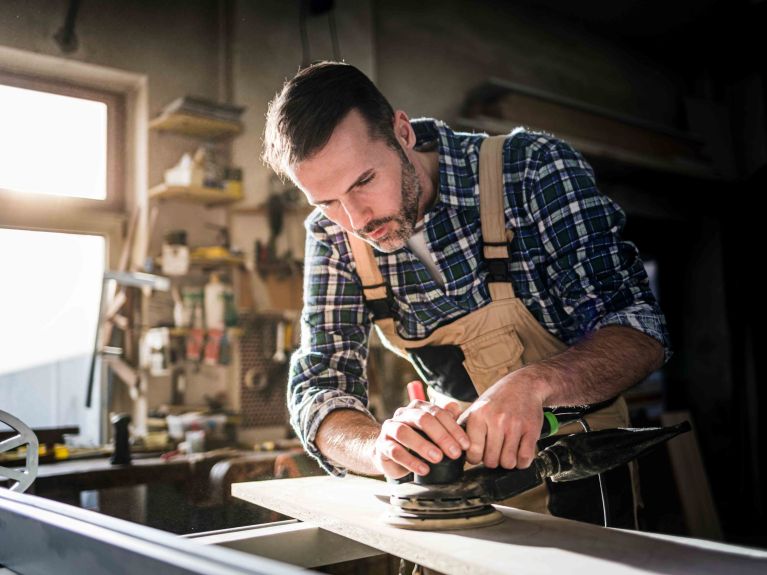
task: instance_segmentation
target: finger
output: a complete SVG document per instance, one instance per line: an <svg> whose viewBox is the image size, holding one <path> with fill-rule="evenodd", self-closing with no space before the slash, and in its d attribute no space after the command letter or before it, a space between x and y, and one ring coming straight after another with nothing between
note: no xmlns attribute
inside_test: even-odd
<svg viewBox="0 0 767 575"><path fill-rule="evenodd" d="M379 445L378 449L381 454L391 460L395 463L411 472L421 475L426 475L429 471L428 465L414 455L406 448L398 442L391 440L383 440Z"/></svg>
<svg viewBox="0 0 767 575"><path fill-rule="evenodd" d="M504 421L500 420L497 425L488 426L487 433L485 440L485 447L482 459L485 466L489 468L496 468L499 464L505 436Z"/></svg>
<svg viewBox="0 0 767 575"><path fill-rule="evenodd" d="M456 419L462 414L462 410L459 404L455 402L448 402L442 407L447 411Z"/></svg>
<svg viewBox="0 0 767 575"><path fill-rule="evenodd" d="M417 399L413 399L408 403L407 408L416 409L428 409L428 407L434 405L429 402L423 400Z"/></svg>
<svg viewBox="0 0 767 575"><path fill-rule="evenodd" d="M518 460L518 455L521 431L519 423L513 422L509 429L504 436L504 440L500 460L501 467L507 469L512 469L516 467Z"/></svg>
<svg viewBox="0 0 767 575"><path fill-rule="evenodd" d="M439 437L435 437L432 433L430 436L437 446L446 454L453 459L457 459L461 454L463 450L468 449L470 442L464 429L458 425L452 415L443 409L437 408L433 413L438 423L448 434L444 434L441 430L435 430L436 433L440 433Z"/></svg>
<svg viewBox="0 0 767 575"><path fill-rule="evenodd" d="M403 477L409 473L409 470L390 459L389 457L379 454L382 469L385 476L389 478L396 479Z"/></svg>
<svg viewBox="0 0 767 575"><path fill-rule="evenodd" d="M427 445L420 442L412 443L412 436L408 434L403 435L403 442L398 436L396 439L416 451L424 457L436 463L441 460L443 452L454 459L460 456L462 447L459 439L454 438L454 435L465 440L465 433L457 424L450 414L438 406L426 402L414 401L395 417L396 421L421 430L425 433L430 441ZM437 448L436 457L430 448Z"/></svg>
<svg viewBox="0 0 767 575"><path fill-rule="evenodd" d="M437 446L422 436L409 425L403 422L389 420L383 424L382 429L384 436L392 439L403 446L415 452L424 459L436 463L442 459L442 453Z"/></svg>
<svg viewBox="0 0 767 575"><path fill-rule="evenodd" d="M463 426L457 422L462 413L460 405L454 402L448 402L443 408L456 422L456 426L451 426L445 425L446 427L453 437L459 444L463 450L467 450L471 444Z"/></svg>
<svg viewBox="0 0 767 575"><path fill-rule="evenodd" d="M539 432L537 434L534 430L530 430L523 435L520 441L518 453L517 467L523 469L529 467L534 458L537 453L537 443Z"/></svg>
<svg viewBox="0 0 767 575"><path fill-rule="evenodd" d="M466 432L470 441L470 446L467 452L466 458L469 463L476 464L482 461L485 445L485 439L487 431L484 420L474 417L469 417L466 423Z"/></svg>

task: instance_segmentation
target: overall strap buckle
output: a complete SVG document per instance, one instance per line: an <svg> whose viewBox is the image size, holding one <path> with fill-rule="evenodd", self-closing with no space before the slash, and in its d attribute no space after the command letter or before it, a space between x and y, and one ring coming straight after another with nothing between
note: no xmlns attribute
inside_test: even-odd
<svg viewBox="0 0 767 575"><path fill-rule="evenodd" d="M362 286L365 303L366 307L372 312L374 321L391 318L394 317L392 309L393 295L391 288L387 282L382 283ZM369 298L367 294L368 290L373 291L384 287L386 291L386 296L382 298Z"/></svg>
<svg viewBox="0 0 767 575"><path fill-rule="evenodd" d="M485 259L488 269L488 282L502 282L506 283L511 282L511 276L508 270L508 266L511 250L509 242L483 242ZM487 254L492 253L498 254L500 252L505 252L505 255L501 257L492 257Z"/></svg>

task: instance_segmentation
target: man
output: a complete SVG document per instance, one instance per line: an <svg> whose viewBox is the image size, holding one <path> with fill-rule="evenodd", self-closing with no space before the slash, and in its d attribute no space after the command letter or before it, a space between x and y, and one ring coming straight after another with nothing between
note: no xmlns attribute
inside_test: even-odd
<svg viewBox="0 0 767 575"><path fill-rule="evenodd" d="M589 405L602 408L602 427L628 423L625 405L619 394L661 366L671 355L664 318L652 295L636 247L618 238L626 217L617 205L596 190L591 169L578 153L555 137L518 130L502 139L454 132L436 120L410 121L404 111L394 109L360 70L342 63L321 63L300 71L273 100L266 119L264 158L277 172L288 176L317 208L307 220L302 346L292 357L289 391L291 422L307 450L331 473L383 474L393 478L429 471L424 462L458 457L465 449L469 463L510 469L528 467L537 452L543 407ZM381 425L368 413L365 369L369 331L374 322L386 345L412 361L427 383L434 403L413 401ZM583 510L582 493L571 492L560 498L518 503L523 507L586 520L599 520Z"/></svg>

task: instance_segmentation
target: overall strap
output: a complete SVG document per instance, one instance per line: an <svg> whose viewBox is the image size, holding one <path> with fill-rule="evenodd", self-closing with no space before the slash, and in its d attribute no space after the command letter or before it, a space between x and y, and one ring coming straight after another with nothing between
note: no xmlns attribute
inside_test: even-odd
<svg viewBox="0 0 767 575"><path fill-rule="evenodd" d="M352 234L346 233L351 249L351 254L356 266L356 270L362 284L363 293L366 304L373 314L374 321L392 317L389 302L388 286L384 280L376 261L372 246L363 240Z"/></svg>
<svg viewBox="0 0 767 575"><path fill-rule="evenodd" d="M510 257L510 243L513 237L513 231L506 229L504 202L503 161L503 146L506 139L505 135L486 138L481 145L479 163L480 209L481 228L483 240L483 254L489 270L488 285L492 301L514 298L514 292L508 267L508 261Z"/></svg>

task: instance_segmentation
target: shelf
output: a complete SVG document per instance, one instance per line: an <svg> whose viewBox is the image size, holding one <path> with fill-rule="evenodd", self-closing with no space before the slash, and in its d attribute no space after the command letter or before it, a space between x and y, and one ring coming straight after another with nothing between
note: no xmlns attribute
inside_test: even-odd
<svg viewBox="0 0 767 575"><path fill-rule="evenodd" d="M169 332L172 337L185 337L191 332L191 328L181 327L169 327ZM244 333L244 329L240 327L226 327L225 330L228 338L234 338L241 337ZM204 329L206 334L210 330Z"/></svg>
<svg viewBox="0 0 767 575"><path fill-rule="evenodd" d="M490 134L507 134L520 127L555 135L571 144L587 157L602 159L631 168L640 168L706 179L720 179L705 151L703 140L695 134L674 129L593 105L511 82L492 78L470 91L466 98L461 116L454 122L459 129L486 132Z"/></svg>
<svg viewBox="0 0 767 575"><path fill-rule="evenodd" d="M199 267L210 267L233 266L237 267L244 266L246 262L245 256L233 256L219 257L198 257L190 256L189 265ZM158 256L154 258L154 262L161 270L162 266L162 256ZM175 276L167 276L170 277L177 277Z"/></svg>
<svg viewBox="0 0 767 575"><path fill-rule="evenodd" d="M221 265L237 266L244 265L246 260L244 256L233 256L214 258L196 257L192 256L190 259L190 265L199 266L223 266Z"/></svg>
<svg viewBox="0 0 767 575"><path fill-rule="evenodd" d="M521 120L515 121L484 116L470 117L459 117L455 124L459 129L483 132L490 134L507 134L522 125L526 126L530 129L556 133L557 137L564 140L585 155L612 161L620 164L705 179L718 179L719 177L711 166L699 161L683 158L669 158L643 153L628 149L617 144L605 143L592 139L536 125L529 121L525 123Z"/></svg>
<svg viewBox="0 0 767 575"><path fill-rule="evenodd" d="M263 203L253 206L240 206L232 209L232 213L240 215L267 215L268 211L267 205ZM316 208L306 204L302 204L298 205L291 205L284 208L284 213L291 214L298 214L307 216L313 212Z"/></svg>
<svg viewBox="0 0 767 575"><path fill-rule="evenodd" d="M232 192L224 189L190 186L169 186L165 184L160 184L149 189L149 196L150 200L180 200L208 205L209 206L230 204L239 201L243 198L242 192Z"/></svg>
<svg viewBox="0 0 767 575"><path fill-rule="evenodd" d="M235 136L243 132L243 125L239 122L235 122L188 114L176 113L162 115L150 121L149 128L153 130L168 132L191 137L207 139L217 139Z"/></svg>

